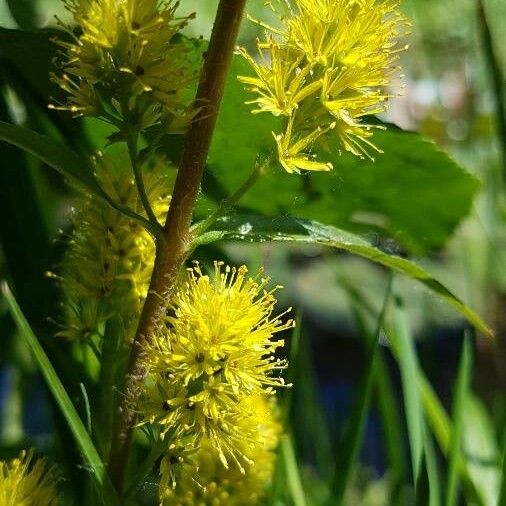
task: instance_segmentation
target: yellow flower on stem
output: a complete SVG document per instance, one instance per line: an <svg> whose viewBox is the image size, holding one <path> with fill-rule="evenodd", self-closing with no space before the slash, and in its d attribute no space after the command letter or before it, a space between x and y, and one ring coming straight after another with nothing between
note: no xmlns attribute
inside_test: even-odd
<svg viewBox="0 0 506 506"><path fill-rule="evenodd" d="M141 127L148 127L170 115L179 115L188 108L180 94L194 78L186 63L184 44L173 44L173 38L187 23L192 16L178 18L175 13L179 3L172 0L65 0L65 4L82 32L76 37L70 27L65 27L72 37L72 42L58 42L63 49L60 63L62 74L53 74L53 80L68 93L67 103L58 105L51 104L51 108L69 110L77 115L93 115L114 122L128 112L137 111L141 114L150 109L155 120Z"/></svg>
<svg viewBox="0 0 506 506"><path fill-rule="evenodd" d="M152 236L134 220L105 204L98 203L90 198L84 198L79 202L72 217L74 230L67 241L68 247L60 269L61 283L65 297L65 322L59 336L85 341L100 332L101 325L115 314L122 317L128 340L132 338L143 303L146 297L155 255L155 244ZM130 172L129 164L125 154L121 152L113 156L109 154L96 156L95 170L98 181L114 201L140 214L144 213L138 192ZM172 183L165 160L159 159L142 166L147 196L157 217L163 219L169 206Z"/></svg>
<svg viewBox="0 0 506 506"><path fill-rule="evenodd" d="M59 502L59 495L57 489L57 474L54 467L47 469L43 459L39 459L32 463L33 457L33 451L28 452L22 451L18 457L6 462L0 462L0 504L3 506L56 506Z"/></svg>
<svg viewBox="0 0 506 506"><path fill-rule="evenodd" d="M388 88L400 74L400 68L397 64L398 53L407 47L399 44L400 40L408 31L409 24L398 10L399 2L395 0L280 0L269 4L279 19L279 29L256 21L269 32L266 41L257 43L259 58L258 62L243 49L239 50L257 76L238 76L257 97L248 103L256 103L255 113L264 112L287 117L285 132L274 134L277 144L280 164L288 172L329 170L333 166L317 159L324 156L317 148L332 146L327 140L334 134L343 149L357 156L372 158L370 151L382 152L371 141L373 125L363 122L363 117L383 112L391 95ZM317 156L303 153L314 146Z"/></svg>
<svg viewBox="0 0 506 506"><path fill-rule="evenodd" d="M240 430L251 435L249 444L242 442L241 451L248 459L250 463L246 468L244 473L236 466L224 467L216 453L211 440L203 438L199 449L187 458L175 450L169 450L162 460L160 468L160 499L162 506L193 506L197 504L204 506L256 506L264 495L272 477L275 461L275 452L281 432L281 427L277 419L276 412L275 398L262 395L255 395L247 398L241 403L247 407L245 416L238 420Z"/></svg>
<svg viewBox="0 0 506 506"><path fill-rule="evenodd" d="M198 264L189 271L188 280L167 302L166 314L162 316L152 343L145 352L145 361L149 371L143 411L144 422L160 423L162 436L170 431L173 439L198 449L203 439L208 439L224 466L228 467L230 458L240 469L248 459L241 449L252 436L240 424L240 420L251 416L248 405L241 402L252 395L273 394L274 388L285 384L278 373L287 367L286 361L275 357L275 352L285 343L273 335L293 327L293 320L282 321L282 315L272 316L276 301L273 293L280 287L266 290L269 278L247 277L247 267L231 268L215 261L214 277L210 277L202 272Z"/></svg>

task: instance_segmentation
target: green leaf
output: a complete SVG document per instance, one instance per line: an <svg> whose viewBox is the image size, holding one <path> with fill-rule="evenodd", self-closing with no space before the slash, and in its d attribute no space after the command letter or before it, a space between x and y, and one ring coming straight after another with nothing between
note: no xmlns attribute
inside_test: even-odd
<svg viewBox="0 0 506 506"><path fill-rule="evenodd" d="M468 213L479 186L478 180L430 142L415 133L404 132L390 125L386 131L375 130L374 141L384 152L373 162L362 160L346 153L339 157L337 146L326 158L334 164L333 172L306 174L302 176L288 174L278 166L271 167L269 171L241 201L244 212L273 216L285 213L299 217L318 221L356 232L376 232L385 237L392 238L413 253L422 253L442 247L458 224ZM251 114L251 106L243 103L252 97L237 80L235 75L252 73L241 57L237 56L233 62L209 157L210 170L205 175L203 185L204 198L201 203L201 210L204 214L210 207L235 190L252 170L258 153L271 153L275 147L272 132L279 132L280 120L268 114Z"/></svg>
<svg viewBox="0 0 506 506"><path fill-rule="evenodd" d="M444 455L448 455L449 452L453 428L451 421L443 406L424 374L421 371L418 378L419 382L418 386L421 395L427 422L430 427L441 450ZM470 504L477 504L481 506L489 503L484 500L488 488L486 484L480 486L480 479L472 472L470 467L465 459L460 459L459 466L459 473L465 485L464 490ZM479 489L483 487L485 491Z"/></svg>
<svg viewBox="0 0 506 506"><path fill-rule="evenodd" d="M394 386L386 360L385 355L381 350L377 357L375 376L376 385L374 393L383 428L385 450L389 477L390 499L392 504L398 504L400 493L406 479L406 459L402 445L399 445L399 439L404 431L404 420L401 416ZM338 276L338 283L345 290L351 302L356 324L361 334L366 335L368 326L366 316L377 320L377 310L357 286L345 276Z"/></svg>
<svg viewBox="0 0 506 506"><path fill-rule="evenodd" d="M48 386L66 419L86 462L89 466L106 505L120 505L117 496L107 474L105 466L96 450L90 437L69 397L44 351L25 318L7 284L2 281L1 291L9 306L12 315L19 329L20 333L32 351L36 361L46 381Z"/></svg>
<svg viewBox="0 0 506 506"><path fill-rule="evenodd" d="M419 481L422 461L424 454L425 421L421 396L418 388L419 368L414 339L411 333L408 319L400 298L396 296L393 326L387 334L399 364L408 432L411 452L411 460L414 484Z"/></svg>
<svg viewBox="0 0 506 506"><path fill-rule="evenodd" d="M448 459L449 463L445 504L448 506L457 506L459 479L458 467L461 456L462 438L464 422L464 409L467 397L469 393L470 380L472 371L472 356L470 338L466 335L464 342L457 379L452 413L453 423Z"/></svg>
<svg viewBox="0 0 506 506"><path fill-rule="evenodd" d="M491 417L486 407L478 397L470 393L465 399L464 404L463 434L462 435L463 449L469 474L475 486L485 505L494 504L499 495L501 472L500 451L494 425Z"/></svg>
<svg viewBox="0 0 506 506"><path fill-rule="evenodd" d="M285 466L287 485L288 483L288 490L294 506L307 506L307 503L299 471L292 440L290 436L286 435L281 439L281 453Z"/></svg>
<svg viewBox="0 0 506 506"><path fill-rule="evenodd" d="M291 362L295 375L293 381L293 394L297 400L297 412L292 409L291 417L297 417L297 422L293 424L299 451L303 455L310 455L314 460L315 469L320 477L327 482L331 480L334 472L334 465L335 461L332 444L332 439L328 422L323 406L318 397L318 384L311 344L308 337L301 334L298 353L296 359Z"/></svg>
<svg viewBox="0 0 506 506"><path fill-rule="evenodd" d="M398 504L400 493L404 484L407 466L403 447L399 443L399 438L403 433L403 420L396 397L396 393L385 358L381 353L376 368L376 383L377 385L375 393L382 422L384 438L384 446L389 470L390 492L392 500L392 504Z"/></svg>
<svg viewBox="0 0 506 506"><path fill-rule="evenodd" d="M441 506L441 482L438 464L432 436L429 431L425 431L424 438L424 443L425 467L427 472L428 486L429 506Z"/></svg>
<svg viewBox="0 0 506 506"><path fill-rule="evenodd" d="M333 494L331 500L331 505L341 505L345 499L345 493L352 478L362 445L366 420L370 407L374 380L376 375L379 352L379 339L391 293L392 279L391 274L386 290L382 308L377 320L375 331L373 335L363 328L364 333L363 337L367 345L367 351L364 363L364 369L357 397L356 404L347 422L347 429L344 433L340 447L337 452L337 462L333 486Z"/></svg>
<svg viewBox="0 0 506 506"><path fill-rule="evenodd" d="M502 476L500 489L498 502L497 503L498 505L506 503L506 441L503 436L503 441L504 449L503 447L502 465L502 469L501 476ZM506 436L506 427L504 433Z"/></svg>
<svg viewBox="0 0 506 506"><path fill-rule="evenodd" d="M206 243L224 239L229 239L252 242L257 241L275 241L320 244L352 253L404 274L413 279L423 284L454 307L471 323L479 330L489 336L493 335L492 331L474 311L467 306L447 288L421 267L409 260L385 252L373 246L369 242L354 234L331 226L287 216L272 218L257 216L248 216L234 215L224 217L217 221L210 231L206 232L197 240L202 243Z"/></svg>
<svg viewBox="0 0 506 506"><path fill-rule="evenodd" d="M81 158L72 150L49 137L35 132L26 128L0 121L0 139L18 147L35 156L65 177L74 186L79 189L92 195L97 196L103 201L104 195L95 178L89 164Z"/></svg>

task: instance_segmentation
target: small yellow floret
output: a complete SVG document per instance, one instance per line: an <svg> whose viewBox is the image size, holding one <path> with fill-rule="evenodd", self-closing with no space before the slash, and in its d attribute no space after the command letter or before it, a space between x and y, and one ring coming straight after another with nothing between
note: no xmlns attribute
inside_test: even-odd
<svg viewBox="0 0 506 506"><path fill-rule="evenodd" d="M33 452L22 451L19 457L5 462L0 462L0 505L5 506L56 506L59 502L59 495L56 487L57 481L57 474L54 468L47 469L43 459L36 460L32 465L33 456Z"/></svg>

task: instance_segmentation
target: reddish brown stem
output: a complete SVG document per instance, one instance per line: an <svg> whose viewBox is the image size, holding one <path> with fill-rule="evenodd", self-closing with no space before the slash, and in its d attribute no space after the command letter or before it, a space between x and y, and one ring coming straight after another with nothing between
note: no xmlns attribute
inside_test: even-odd
<svg viewBox="0 0 506 506"><path fill-rule="evenodd" d="M235 47L246 0L220 0L211 38L203 67L195 102L200 111L186 135L184 151L173 193L170 207L164 228L164 241L158 241L155 263L148 295L140 319L130 356L124 381L123 396L117 419L109 461L109 472L116 488L120 494L123 487L133 426L135 422L135 408L141 392L141 382L145 375L142 357L145 344L151 339L157 316L163 309L164 304L161 295L168 296L173 289L179 272L188 254L188 248L191 241L190 228L193 210L198 194L221 102L230 64Z"/></svg>

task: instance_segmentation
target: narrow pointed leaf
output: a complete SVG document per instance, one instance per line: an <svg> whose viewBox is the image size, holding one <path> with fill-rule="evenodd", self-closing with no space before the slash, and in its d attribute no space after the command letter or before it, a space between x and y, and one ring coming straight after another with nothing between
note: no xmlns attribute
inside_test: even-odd
<svg viewBox="0 0 506 506"><path fill-rule="evenodd" d="M428 486L429 506L441 506L441 479L439 471L437 458L435 450L434 443L432 436L428 430L426 430L424 440L425 464L428 480Z"/></svg>
<svg viewBox="0 0 506 506"><path fill-rule="evenodd" d="M376 374L379 351L379 340L382 327L391 292L392 278L391 275L386 290L382 308L377 320L376 328L373 334L365 329L363 339L367 345L367 351L364 363L364 370L354 409L349 418L347 429L343 437L337 457L337 462L333 486L332 505L339 505L344 504L345 494L353 476L353 472L356 467L362 445L367 417L370 407L373 387Z"/></svg>
<svg viewBox="0 0 506 506"><path fill-rule="evenodd" d="M502 465L502 470L501 474L502 478L501 481L501 485L499 495L499 499L497 504L506 504L506 441L504 437L503 438L504 446L503 450ZM503 433L506 435L506 428Z"/></svg>
<svg viewBox="0 0 506 506"><path fill-rule="evenodd" d="M1 285L1 291L6 300L21 335L25 340L32 352L43 376L49 388L60 408L73 434L87 464L91 469L99 490L103 497L105 505L120 505L116 494L107 474L106 469L87 431L65 389L43 349L24 316L7 284L4 281Z"/></svg>
<svg viewBox="0 0 506 506"><path fill-rule="evenodd" d="M449 464L445 504L448 506L457 506L458 494L459 478L458 467L462 452L462 438L464 422L464 409L469 390L472 367L471 350L471 344L469 339L466 335L464 342L457 380L454 399L452 416L453 420L453 432L452 430L449 452Z"/></svg>
<svg viewBox="0 0 506 506"><path fill-rule="evenodd" d="M421 395L427 422L431 429L442 453L446 456L449 454L453 427L450 419L446 411L423 372L419 374L419 383L418 387ZM469 465L465 458L460 458L458 467L461 479L463 480L466 496L471 503L483 506L487 503L483 500L483 494L479 489L479 484L475 477L471 474Z"/></svg>
<svg viewBox="0 0 506 506"><path fill-rule="evenodd" d="M493 335L492 331L476 313L466 305L447 288L424 269L411 261L385 252L373 246L367 241L352 233L313 221L309 221L289 216L284 216L273 218L254 216L233 215L223 217L207 232L197 239L198 243L203 244L225 239L253 242L276 241L320 244L355 254L401 273L423 284L440 297L456 308L464 317L480 331L489 336Z"/></svg>
<svg viewBox="0 0 506 506"><path fill-rule="evenodd" d="M292 440L290 436L284 436L281 442L281 453L284 461L286 473L286 478L290 495L294 506L307 506L307 503L302 482L301 479L293 445Z"/></svg>
<svg viewBox="0 0 506 506"><path fill-rule="evenodd" d="M393 327L387 334L399 363L409 440L410 444L413 480L416 485L420 477L421 466L424 453L425 421L421 396L418 386L420 370L413 337L411 333L408 320L400 299L396 298Z"/></svg>

